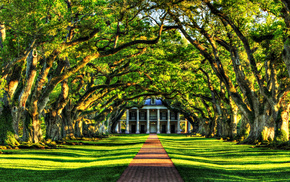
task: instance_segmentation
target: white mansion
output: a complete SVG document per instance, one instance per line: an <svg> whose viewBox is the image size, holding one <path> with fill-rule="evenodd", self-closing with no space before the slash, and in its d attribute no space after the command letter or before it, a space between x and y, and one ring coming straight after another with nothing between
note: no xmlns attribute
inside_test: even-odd
<svg viewBox="0 0 290 182"><path fill-rule="evenodd" d="M126 114L126 129L125 133L137 133L135 134L142 133L168 133L166 134L175 133L180 133L180 114L172 112L168 108L163 105L161 100L152 98L145 100L145 105L141 108L134 107L130 109L127 109ZM190 125L188 121L185 121L185 132L190 132ZM121 129L119 123L116 127L116 132L120 133Z"/></svg>

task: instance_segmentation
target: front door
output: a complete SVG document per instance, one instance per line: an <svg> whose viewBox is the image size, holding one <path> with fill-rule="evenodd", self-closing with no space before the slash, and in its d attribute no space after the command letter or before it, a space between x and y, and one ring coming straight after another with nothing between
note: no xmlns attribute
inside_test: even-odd
<svg viewBox="0 0 290 182"><path fill-rule="evenodd" d="M171 129L171 133L175 133L175 125L174 124L170 126L172 127L169 129Z"/></svg>
<svg viewBox="0 0 290 182"><path fill-rule="evenodd" d="M145 125L141 125L141 129L140 133L145 133Z"/></svg>
<svg viewBox="0 0 290 182"><path fill-rule="evenodd" d="M166 133L166 125L162 125L162 128L161 133Z"/></svg>
<svg viewBox="0 0 290 182"><path fill-rule="evenodd" d="M136 133L136 125L131 125L131 133Z"/></svg>
<svg viewBox="0 0 290 182"><path fill-rule="evenodd" d="M150 129L150 133L156 133L157 132L157 128L156 123L151 123Z"/></svg>

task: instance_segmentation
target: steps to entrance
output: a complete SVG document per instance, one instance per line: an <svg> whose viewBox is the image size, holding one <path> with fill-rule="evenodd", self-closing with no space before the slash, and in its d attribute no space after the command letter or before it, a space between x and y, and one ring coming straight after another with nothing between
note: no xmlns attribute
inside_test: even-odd
<svg viewBox="0 0 290 182"><path fill-rule="evenodd" d="M169 157L166 152L156 134L150 134L148 138L138 153L134 158L127 168L123 173L118 181L119 182L183 182L183 181L180 175Z"/></svg>

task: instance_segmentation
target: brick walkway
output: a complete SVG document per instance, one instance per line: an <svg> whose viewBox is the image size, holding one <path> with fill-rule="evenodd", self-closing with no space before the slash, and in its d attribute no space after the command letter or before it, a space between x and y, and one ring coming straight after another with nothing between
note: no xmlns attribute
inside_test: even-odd
<svg viewBox="0 0 290 182"><path fill-rule="evenodd" d="M138 153L134 158L127 168L123 173L118 181L119 182L183 182L182 178L176 169L171 160L168 156L166 152L158 138L156 134L150 134L148 138Z"/></svg>

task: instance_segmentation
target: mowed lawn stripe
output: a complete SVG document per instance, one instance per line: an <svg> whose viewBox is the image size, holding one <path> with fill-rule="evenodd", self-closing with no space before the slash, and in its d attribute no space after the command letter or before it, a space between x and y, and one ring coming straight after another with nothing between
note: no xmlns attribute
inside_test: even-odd
<svg viewBox="0 0 290 182"><path fill-rule="evenodd" d="M73 142L80 142L89 144L91 145L65 145L58 149L45 149L47 150L35 149L7 150L1 150L10 154L0 154L0 181L102 181L115 182L127 167L138 152L149 135L121 135L94 141L70 141Z"/></svg>
<svg viewBox="0 0 290 182"><path fill-rule="evenodd" d="M157 135L163 146L185 182L200 181L289 181L290 177L290 151L282 150L274 150L260 147L258 148L252 148L252 145L238 145L233 142L226 142L212 138L194 137L188 137L185 135L175 135Z"/></svg>

